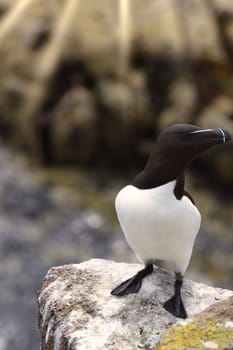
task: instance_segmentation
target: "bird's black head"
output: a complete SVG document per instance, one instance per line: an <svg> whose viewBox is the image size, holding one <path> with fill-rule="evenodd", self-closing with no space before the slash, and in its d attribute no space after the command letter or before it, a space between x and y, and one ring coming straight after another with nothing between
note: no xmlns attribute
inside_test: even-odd
<svg viewBox="0 0 233 350"><path fill-rule="evenodd" d="M196 157L202 152L215 145L224 143L231 140L231 136L229 132L223 128L211 129L205 129L197 126L185 124L175 124L164 129L159 135L152 149L152 151L145 168L141 174L136 178L135 184L142 188L148 188L176 179L183 173L185 169L195 157Z"/></svg>
<svg viewBox="0 0 233 350"><path fill-rule="evenodd" d="M163 130L158 137L154 145L154 149L151 154L153 159L153 154L155 149L156 157L158 153L169 159L167 160L173 160L170 158L174 157L177 161L180 159L185 159L188 163L200 153L215 145L219 144L224 143L231 140L231 136L229 132L223 128L211 129L207 129L201 128L197 126L185 124L176 124L168 127Z"/></svg>

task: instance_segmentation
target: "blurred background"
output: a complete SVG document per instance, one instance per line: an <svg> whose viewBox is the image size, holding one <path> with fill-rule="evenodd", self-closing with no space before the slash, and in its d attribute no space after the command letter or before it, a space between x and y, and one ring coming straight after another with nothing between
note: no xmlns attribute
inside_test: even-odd
<svg viewBox="0 0 233 350"><path fill-rule="evenodd" d="M35 350L39 348L37 317L36 294L47 271L51 266L78 262L96 257L136 263L136 258L127 246L115 217L114 198L119 189L128 183L144 165L156 136L161 129L173 123L192 123L204 127L224 127L233 134L233 4L232 0L53 0L0 0L0 350ZM186 187L192 193L203 216L203 221L187 276L197 281L224 288L233 288L233 143L211 150L193 163L187 175Z"/></svg>

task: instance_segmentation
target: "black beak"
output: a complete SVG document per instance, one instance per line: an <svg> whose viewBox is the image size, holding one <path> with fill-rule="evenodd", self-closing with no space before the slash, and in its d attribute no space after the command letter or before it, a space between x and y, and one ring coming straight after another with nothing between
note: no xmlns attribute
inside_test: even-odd
<svg viewBox="0 0 233 350"><path fill-rule="evenodd" d="M216 128L218 129L214 129L215 133L219 136L220 140L221 138L223 142L224 143L231 140L231 135L226 129L220 128Z"/></svg>
<svg viewBox="0 0 233 350"><path fill-rule="evenodd" d="M219 143L223 143L227 142L231 140L231 135L226 129L222 128L218 128L214 129L202 129L194 131L188 134L191 136L199 139L204 140L207 142Z"/></svg>

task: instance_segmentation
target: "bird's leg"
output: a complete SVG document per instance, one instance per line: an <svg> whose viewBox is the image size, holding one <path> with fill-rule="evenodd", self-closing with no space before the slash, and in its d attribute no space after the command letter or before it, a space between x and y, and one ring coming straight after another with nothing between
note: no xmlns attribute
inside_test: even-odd
<svg viewBox="0 0 233 350"><path fill-rule="evenodd" d="M184 306L181 295L181 289L183 282L183 277L180 273L176 273L175 290L175 294L168 300L163 304L164 308L175 316L181 318L187 318L187 313Z"/></svg>
<svg viewBox="0 0 233 350"><path fill-rule="evenodd" d="M152 273L153 271L153 264L149 263L151 264L147 264L144 269L138 272L137 273L137 274L123 282L118 286L111 291L111 294L119 297L122 296L124 296L132 293L136 293L140 290L143 278Z"/></svg>

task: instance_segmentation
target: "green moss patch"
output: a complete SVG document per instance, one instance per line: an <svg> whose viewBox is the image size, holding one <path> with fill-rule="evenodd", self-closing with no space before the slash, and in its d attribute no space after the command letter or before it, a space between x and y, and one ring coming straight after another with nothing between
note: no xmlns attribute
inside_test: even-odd
<svg viewBox="0 0 233 350"><path fill-rule="evenodd" d="M199 320L195 320L190 323L189 322L185 325L178 325L171 327L166 331L158 348L158 350L181 350L194 349L192 350L201 349L214 349L225 350L233 347L233 328L228 328L223 325L225 324L218 324L218 322L210 321L203 322Z"/></svg>
<svg viewBox="0 0 233 350"><path fill-rule="evenodd" d="M214 304L209 307L203 312L194 318L179 323L167 329L163 337L157 350L191 350L208 349L229 350L233 349L233 297Z"/></svg>

